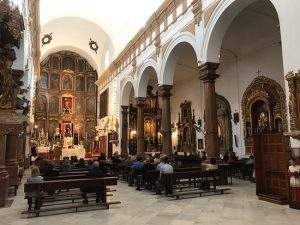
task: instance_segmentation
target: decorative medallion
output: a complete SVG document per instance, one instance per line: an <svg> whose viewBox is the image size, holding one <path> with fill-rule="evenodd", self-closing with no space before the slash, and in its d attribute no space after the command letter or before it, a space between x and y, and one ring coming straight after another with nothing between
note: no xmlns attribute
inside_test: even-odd
<svg viewBox="0 0 300 225"><path fill-rule="evenodd" d="M97 53L97 52L99 48L98 44L96 43L98 42L96 42L90 38L89 45L91 50L95 51L96 55Z"/></svg>
<svg viewBox="0 0 300 225"><path fill-rule="evenodd" d="M45 45L50 44L50 43L52 40L52 34L54 33L49 33L51 34L45 34L42 39L41 42L42 40L42 47Z"/></svg>

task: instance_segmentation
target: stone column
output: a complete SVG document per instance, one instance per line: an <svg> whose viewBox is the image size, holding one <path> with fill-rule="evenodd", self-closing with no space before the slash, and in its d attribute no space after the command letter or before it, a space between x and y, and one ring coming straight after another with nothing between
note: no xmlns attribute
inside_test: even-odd
<svg viewBox="0 0 300 225"><path fill-rule="evenodd" d="M145 147L144 130L144 114L145 98L139 97L137 99L136 97L137 115L137 155L144 155L145 151Z"/></svg>
<svg viewBox="0 0 300 225"><path fill-rule="evenodd" d="M122 110L122 131L121 148L121 154L123 157L127 157L128 153L128 106L121 106Z"/></svg>
<svg viewBox="0 0 300 225"><path fill-rule="evenodd" d="M9 174L9 186L14 186L18 184L18 165L17 154L19 146L19 141L18 132L14 131L16 132L14 132L7 134L7 138L6 147L7 151L6 152L6 168Z"/></svg>
<svg viewBox="0 0 300 225"><path fill-rule="evenodd" d="M199 67L200 75L199 79L202 80L204 87L204 95L205 101L204 99L205 111L204 119L205 125L204 124L205 132L205 148L208 158L219 158L219 150L218 135L217 114L216 101L215 84L215 80L220 76L215 73L219 65L218 63L207 62Z"/></svg>
<svg viewBox="0 0 300 225"><path fill-rule="evenodd" d="M5 163L6 147L6 136L1 134L0 135L0 207L2 207L6 204L5 203L7 197L8 183L9 179L9 175L5 167Z"/></svg>
<svg viewBox="0 0 300 225"><path fill-rule="evenodd" d="M171 155L172 153L172 143L171 118L170 101L172 85L163 85L158 87L158 94L161 99L162 118L161 119L161 129L163 145L163 153L167 155Z"/></svg>

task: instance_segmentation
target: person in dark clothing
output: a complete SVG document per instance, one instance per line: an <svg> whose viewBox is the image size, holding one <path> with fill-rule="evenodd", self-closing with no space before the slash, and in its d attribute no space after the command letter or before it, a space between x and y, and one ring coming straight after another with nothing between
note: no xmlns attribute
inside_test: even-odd
<svg viewBox="0 0 300 225"><path fill-rule="evenodd" d="M82 159L81 157L76 165L77 168L84 169L86 168L85 162L83 158Z"/></svg>
<svg viewBox="0 0 300 225"><path fill-rule="evenodd" d="M152 170L156 170L156 167L153 163L152 164L150 159L146 159L145 164L144 162L143 170L146 171Z"/></svg>
<svg viewBox="0 0 300 225"><path fill-rule="evenodd" d="M54 177L59 176L59 171L55 170L54 168L54 164L50 162L48 165L48 169L44 172L44 177Z"/></svg>
<svg viewBox="0 0 300 225"><path fill-rule="evenodd" d="M85 188L81 189L83 198L84 198L83 202L84 204L88 204L87 193L96 193L96 203L99 203L101 198L102 203L105 203L106 199L106 191L103 189L106 187L94 187L92 188ZM88 171L87 176L89 178L100 178L105 176L105 172L101 166L100 168L100 165L98 161L95 161Z"/></svg>

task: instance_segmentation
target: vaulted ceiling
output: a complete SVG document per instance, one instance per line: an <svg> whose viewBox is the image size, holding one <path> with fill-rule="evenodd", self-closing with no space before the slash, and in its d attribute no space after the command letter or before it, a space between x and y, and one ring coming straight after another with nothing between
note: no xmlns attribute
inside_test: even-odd
<svg viewBox="0 0 300 225"><path fill-rule="evenodd" d="M164 0L101 0L40 0L40 10L41 38L46 34L52 34L52 41L48 44L41 47L42 59L53 52L63 50L70 50L76 52L84 57L100 72L117 56L131 39L146 22L153 12L162 4ZM89 43L90 39L96 42L99 47L97 53L90 48Z"/></svg>

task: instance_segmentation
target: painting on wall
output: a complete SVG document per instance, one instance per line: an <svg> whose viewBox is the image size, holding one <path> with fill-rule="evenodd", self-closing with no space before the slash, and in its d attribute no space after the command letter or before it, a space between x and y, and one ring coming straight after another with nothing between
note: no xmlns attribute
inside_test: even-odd
<svg viewBox="0 0 300 225"><path fill-rule="evenodd" d="M73 103L73 98L71 97L62 97L62 112L65 114L70 114L72 113Z"/></svg>
<svg viewBox="0 0 300 225"><path fill-rule="evenodd" d="M85 91L85 81L84 76L76 76L76 91Z"/></svg>
<svg viewBox="0 0 300 225"><path fill-rule="evenodd" d="M55 96L51 96L49 102L49 112L53 114L58 114L59 112L59 97Z"/></svg>
<svg viewBox="0 0 300 225"><path fill-rule="evenodd" d="M50 81L50 89L53 90L59 90L60 79L60 75L55 73L53 74L51 74Z"/></svg>
<svg viewBox="0 0 300 225"><path fill-rule="evenodd" d="M96 88L95 81L96 83L96 81L95 77L88 77L87 80L87 92L95 92Z"/></svg>
<svg viewBox="0 0 300 225"><path fill-rule="evenodd" d="M48 89L48 74L46 72L42 72L40 82L40 89L44 90Z"/></svg>
<svg viewBox="0 0 300 225"><path fill-rule="evenodd" d="M86 111L88 114L92 114L96 113L96 98L94 97L89 97L88 99L87 97L86 104Z"/></svg>
<svg viewBox="0 0 300 225"><path fill-rule="evenodd" d="M85 112L84 102L84 98L82 97L76 97L75 102L75 106L76 114L84 114Z"/></svg>
<svg viewBox="0 0 300 225"><path fill-rule="evenodd" d="M62 83L62 89L65 90L72 90L73 88L73 81L72 77L73 79L72 75L68 74L64 74L63 76Z"/></svg>
<svg viewBox="0 0 300 225"><path fill-rule="evenodd" d="M36 105L36 111L38 112L42 112L46 113L47 109L47 99L45 95L39 95L37 96Z"/></svg>

